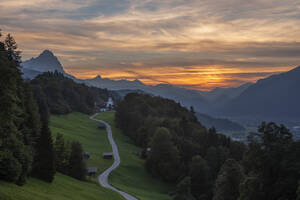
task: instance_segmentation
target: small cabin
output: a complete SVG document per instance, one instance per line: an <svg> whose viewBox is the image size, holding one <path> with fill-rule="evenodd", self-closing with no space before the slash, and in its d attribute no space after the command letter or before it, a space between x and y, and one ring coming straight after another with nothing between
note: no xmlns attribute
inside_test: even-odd
<svg viewBox="0 0 300 200"><path fill-rule="evenodd" d="M92 167L93 168L88 168L87 170L88 176L93 177L95 177L98 170L98 168Z"/></svg>
<svg viewBox="0 0 300 200"><path fill-rule="evenodd" d="M98 126L99 129L105 129L106 128L105 124L101 123L99 123Z"/></svg>
<svg viewBox="0 0 300 200"><path fill-rule="evenodd" d="M106 159L112 159L113 157L113 153L111 152L107 152L103 153L103 158Z"/></svg>
<svg viewBox="0 0 300 200"><path fill-rule="evenodd" d="M90 152L84 152L83 156L84 160L89 160L90 158Z"/></svg>
<svg viewBox="0 0 300 200"><path fill-rule="evenodd" d="M106 108L102 108L101 107L100 112L106 112L108 110Z"/></svg>

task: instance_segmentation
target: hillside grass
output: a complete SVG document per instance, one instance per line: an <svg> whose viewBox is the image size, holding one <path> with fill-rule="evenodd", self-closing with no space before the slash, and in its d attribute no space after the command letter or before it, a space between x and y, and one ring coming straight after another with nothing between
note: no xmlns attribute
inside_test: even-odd
<svg viewBox="0 0 300 200"><path fill-rule="evenodd" d="M109 182L114 186L142 200L170 200L171 198L168 194L172 187L163 182L153 178L149 173L147 173L144 167L144 160L140 159L138 155L142 149L136 146L132 143L131 139L123 134L120 129L116 128L115 121L114 122L115 112L104 112L96 116L97 119L103 120L110 124L112 129L113 137L117 143L121 159L121 163L119 167L113 172L109 178Z"/></svg>
<svg viewBox="0 0 300 200"><path fill-rule="evenodd" d="M118 200L122 199L119 194L110 191L102 188L96 183L86 182L79 181L70 177L57 173L55 179L53 183L47 183L38 179L30 178L25 185L21 187L11 183L0 181L0 199L3 200Z"/></svg>
<svg viewBox="0 0 300 200"><path fill-rule="evenodd" d="M89 116L81 113L72 113L67 115L55 115L51 116L50 123L50 127L53 137L54 137L59 133L63 134L64 138L69 141L73 141L75 140L79 141L82 145L85 152L90 152L90 158L87 163L87 167L98 167L98 174L102 173L107 168L113 164L113 160L103 159L101 155L105 152L111 152L112 150L107 137L107 133L105 129L97 129L98 122L89 119Z"/></svg>

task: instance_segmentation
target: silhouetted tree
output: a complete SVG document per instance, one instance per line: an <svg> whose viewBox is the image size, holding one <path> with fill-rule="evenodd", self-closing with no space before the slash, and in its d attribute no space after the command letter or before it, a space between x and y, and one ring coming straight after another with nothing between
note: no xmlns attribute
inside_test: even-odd
<svg viewBox="0 0 300 200"><path fill-rule="evenodd" d="M80 143L76 141L73 141L71 147L71 152L69 160L69 174L70 176L79 180L85 180L87 172L86 165L83 156L84 151L83 153L82 147Z"/></svg>
<svg viewBox="0 0 300 200"><path fill-rule="evenodd" d="M173 200L195 200L195 199L191 193L191 188L190 190L191 184L191 178L189 177L185 177L184 179L179 182L179 184L177 184L175 194Z"/></svg>
<svg viewBox="0 0 300 200"><path fill-rule="evenodd" d="M53 146L53 143L50 130L49 130L47 122L46 124L45 122L42 126L41 134L38 140L37 147L37 156L34 158L36 159L34 163L33 174L36 177L47 182L51 182L54 180L55 172L56 172L55 167L55 154Z"/></svg>
<svg viewBox="0 0 300 200"><path fill-rule="evenodd" d="M178 150L171 140L171 136L168 129L163 127L157 129L153 138L153 140L151 144L151 150L149 155L146 161L146 167L150 172L158 177L160 177L167 181L173 181L177 179L179 170L179 154Z"/></svg>
<svg viewBox="0 0 300 200"><path fill-rule="evenodd" d="M56 137L56 139L54 145L56 161L55 160L56 166L56 170L64 174L68 174L69 159L70 155L70 150L68 145L69 144L65 142L63 135L58 133Z"/></svg>
<svg viewBox="0 0 300 200"><path fill-rule="evenodd" d="M239 187L244 177L242 169L240 165L233 159L228 159L224 164L221 169L217 179L214 194L213 200L237 200L240 194L239 193Z"/></svg>
<svg viewBox="0 0 300 200"><path fill-rule="evenodd" d="M21 62L21 51L18 50L18 46L16 42L15 43L15 39L9 33L5 39L4 43L9 57L9 59L14 60L17 62Z"/></svg>
<svg viewBox="0 0 300 200"><path fill-rule="evenodd" d="M206 161L202 157L198 155L193 157L192 160L190 168L191 186L191 190L193 195L198 199L210 199L212 195L212 179L210 170L208 165Z"/></svg>

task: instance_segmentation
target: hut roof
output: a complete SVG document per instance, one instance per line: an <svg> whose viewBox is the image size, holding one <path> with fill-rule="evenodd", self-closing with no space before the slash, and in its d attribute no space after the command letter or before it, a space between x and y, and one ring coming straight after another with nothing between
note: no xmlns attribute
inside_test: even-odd
<svg viewBox="0 0 300 200"><path fill-rule="evenodd" d="M96 173L98 170L98 168L97 168L91 167L93 168L89 168L87 169L88 173Z"/></svg>
<svg viewBox="0 0 300 200"><path fill-rule="evenodd" d="M105 152L104 151L103 156L113 156L113 153L111 152Z"/></svg>
<svg viewBox="0 0 300 200"><path fill-rule="evenodd" d="M98 126L98 128L105 128L106 127L105 124L101 123L99 123Z"/></svg>

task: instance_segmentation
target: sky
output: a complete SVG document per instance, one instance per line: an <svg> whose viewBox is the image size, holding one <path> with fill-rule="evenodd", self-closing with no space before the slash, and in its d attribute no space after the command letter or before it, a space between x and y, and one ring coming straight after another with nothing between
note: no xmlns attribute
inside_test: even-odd
<svg viewBox="0 0 300 200"><path fill-rule="evenodd" d="M5 33L11 32L23 53L23 60L38 56L45 49L52 50L62 63L65 70L78 78L92 78L99 74L103 77L114 79L140 80L146 84L172 84L190 89L203 90L210 90L216 87L233 87L291 69L300 65L300 0L131 0L0 0L0 29Z"/></svg>

